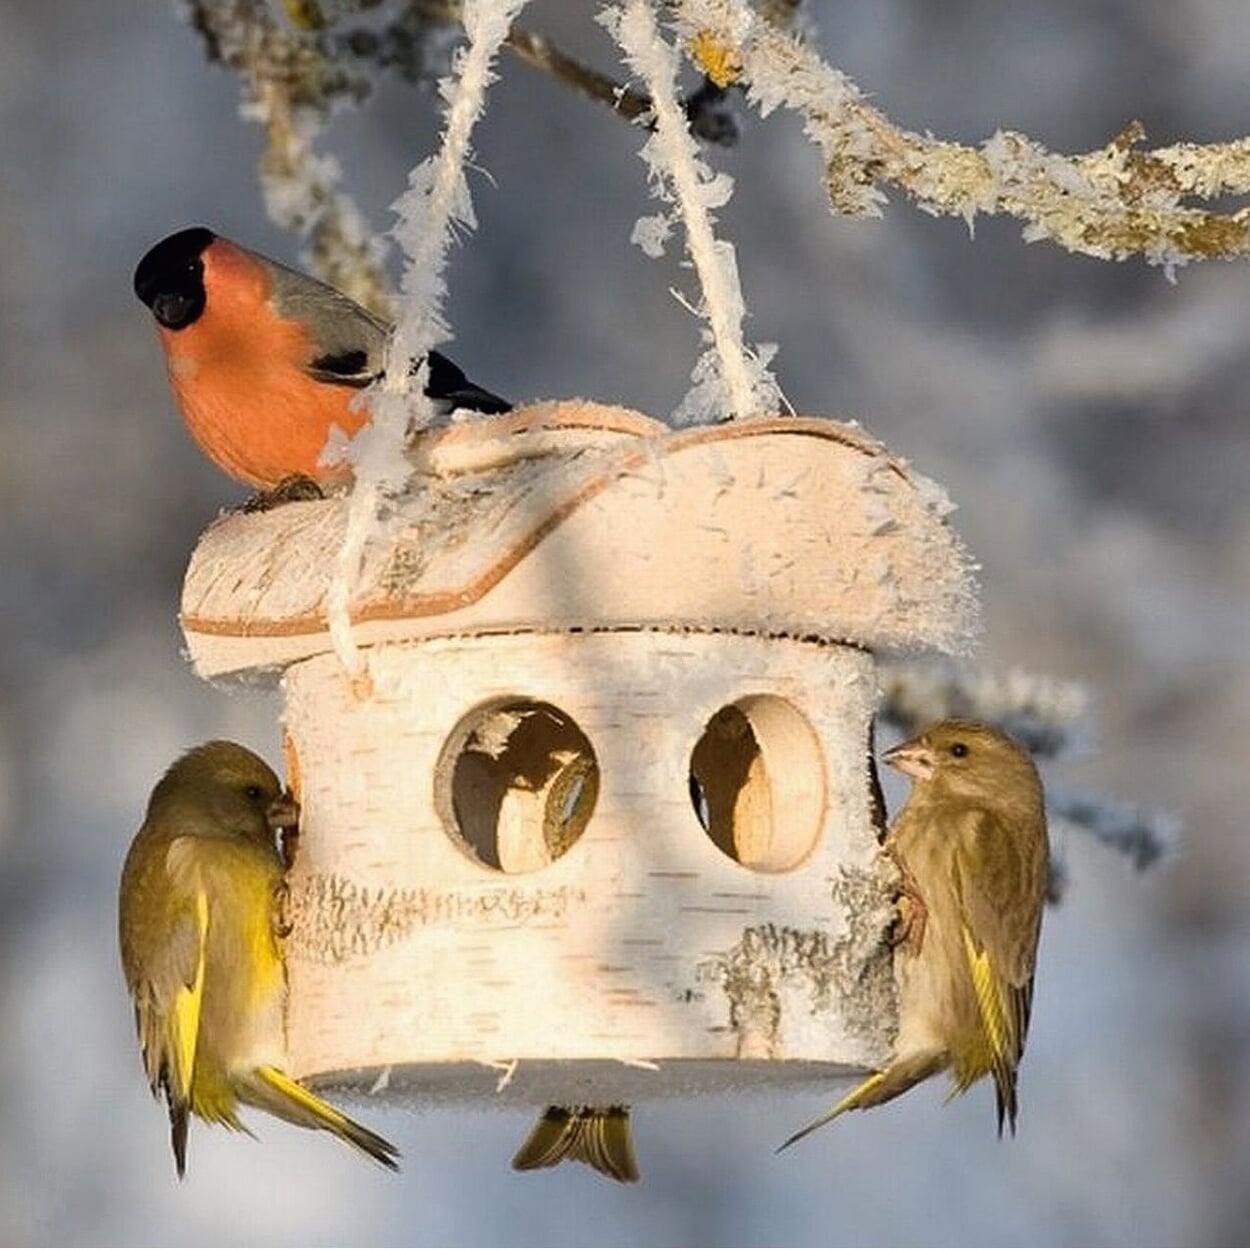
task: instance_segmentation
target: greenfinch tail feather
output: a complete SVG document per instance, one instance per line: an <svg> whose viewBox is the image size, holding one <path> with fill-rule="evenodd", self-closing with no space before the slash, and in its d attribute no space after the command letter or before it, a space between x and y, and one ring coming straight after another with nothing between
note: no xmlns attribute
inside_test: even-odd
<svg viewBox="0 0 1250 1250"><path fill-rule="evenodd" d="M997 1131L1000 1138L1004 1135L1004 1120L1009 1127L1012 1136L1016 1136L1018 1111L1017 1090L1017 1081L1015 1071L1010 1069L1003 1071L995 1070L997 1117Z"/></svg>
<svg viewBox="0 0 1250 1250"><path fill-rule="evenodd" d="M256 1069L251 1079L239 1087L239 1096L247 1102L302 1127L324 1129L347 1142L391 1171L398 1171L399 1151L393 1144L350 1118L273 1066L261 1066Z"/></svg>
<svg viewBox="0 0 1250 1250"><path fill-rule="evenodd" d="M574 1107L551 1106L546 1109L512 1160L513 1168L521 1171L553 1167L567 1159L585 1163L604 1176L622 1183L637 1182L640 1177L632 1141L629 1107L619 1105L607 1107L582 1106Z"/></svg>
<svg viewBox="0 0 1250 1250"><path fill-rule="evenodd" d="M947 1063L947 1054L942 1049L918 1054L892 1064L887 1068L873 1074L843 1097L832 1109L795 1133L776 1149L780 1153L847 1111L868 1109L892 1100L942 1069Z"/></svg>
<svg viewBox="0 0 1250 1250"><path fill-rule="evenodd" d="M186 1104L171 1102L169 1108L171 1131L171 1144L174 1155L177 1175L180 1181L185 1177L189 1115L189 1110Z"/></svg>

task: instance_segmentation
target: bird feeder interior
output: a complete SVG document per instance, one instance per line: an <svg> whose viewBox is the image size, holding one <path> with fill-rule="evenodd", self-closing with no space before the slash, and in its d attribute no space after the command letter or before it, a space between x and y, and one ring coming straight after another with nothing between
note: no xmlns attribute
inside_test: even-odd
<svg viewBox="0 0 1250 1250"><path fill-rule="evenodd" d="M201 539L185 580L181 622L197 672L215 681L281 681L289 771L303 807L299 849L290 877L288 1061L292 1076L422 1101L457 1098L600 1103L818 1079L877 1066L889 1056L895 1023L890 927L895 884L881 858L870 739L876 690L874 654L883 649L962 650L975 627L976 592L942 492L856 428L823 418L758 418L679 431L625 410L572 400L427 431L413 448L414 477L369 542L349 608L367 679L351 676L332 645L328 606L349 505L341 497L222 517Z"/></svg>

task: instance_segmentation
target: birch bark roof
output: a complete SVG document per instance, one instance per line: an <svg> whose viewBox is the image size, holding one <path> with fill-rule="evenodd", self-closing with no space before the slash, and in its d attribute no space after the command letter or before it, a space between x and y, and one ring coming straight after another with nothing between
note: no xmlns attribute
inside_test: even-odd
<svg viewBox="0 0 1250 1250"><path fill-rule="evenodd" d="M977 596L972 563L948 520L952 508L943 491L853 425L818 417L761 417L677 431L630 410L576 400L532 405L498 418L468 420L422 434L411 450L415 473L409 490L378 523L351 600L360 643L456 634L642 629L728 631L796 636L869 648L967 650L977 630ZM342 498L284 505L264 513L224 515L204 534L190 562L182 599L182 623L193 659L204 676L275 667L330 649L325 611L346 517Z"/></svg>

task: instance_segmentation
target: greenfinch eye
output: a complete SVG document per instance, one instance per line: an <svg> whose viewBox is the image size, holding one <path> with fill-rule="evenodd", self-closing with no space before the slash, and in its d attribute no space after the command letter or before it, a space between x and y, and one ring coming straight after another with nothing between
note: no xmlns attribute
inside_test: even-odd
<svg viewBox="0 0 1250 1250"><path fill-rule="evenodd" d="M262 796L262 789L259 785L251 784L245 788L245 793L248 798L254 800L259 800Z"/></svg>
<svg viewBox="0 0 1250 1250"><path fill-rule="evenodd" d="M950 753L957 758L962 758L968 755L969 749L965 743L961 742L955 742L950 749Z"/></svg>

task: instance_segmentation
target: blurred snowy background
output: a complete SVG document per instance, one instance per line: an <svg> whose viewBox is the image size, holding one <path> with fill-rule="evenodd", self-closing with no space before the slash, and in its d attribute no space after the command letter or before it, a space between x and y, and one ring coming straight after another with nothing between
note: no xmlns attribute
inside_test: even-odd
<svg viewBox="0 0 1250 1250"><path fill-rule="evenodd" d="M234 76L206 67L199 42L167 5L104 0L0 0L0 1128L0 1240L47 1242L987 1243L1238 1242L1250 1235L1250 678L1246 623L1250 607L1250 266L1212 263L1182 271L1176 286L1142 263L1105 264L1022 242L1013 222L930 220L896 198L880 223L834 221L822 200L819 162L790 118L747 119L741 145L712 159L739 180L723 229L737 244L753 339L779 341L778 376L799 410L852 415L952 491L963 536L982 563L988 630L980 662L1087 679L1101 711L1101 751L1049 775L1180 813L1188 830L1179 856L1147 876L1080 834L1064 839L1071 889L1046 922L1018 1140L996 1142L988 1086L945 1108L936 1082L881 1111L848 1119L780 1159L771 1147L825 1104L814 1096L646 1107L635 1117L644 1184L616 1188L578 1167L519 1177L507 1165L529 1122L525 1115L367 1113L406 1153L398 1181L358 1162L332 1141L255 1117L263 1144L196 1126L187 1182L175 1183L164 1117L145 1090L115 948L115 878L153 781L180 749L211 736L233 736L278 759L275 699L208 689L182 663L176 611L184 563L204 524L242 492L201 460L174 413L149 315L130 294L132 266L153 240L199 222L289 261L297 245L265 220L254 171L261 135L238 119ZM683 397L698 329L667 292L685 274L629 246L632 222L649 211L636 131L508 58L476 144L478 233L452 263L453 353L479 382L515 399L585 394L665 415ZM814 6L826 53L900 123L970 142L1010 126L1062 151L1093 149L1138 117L1156 144L1250 134L1250 7L1238 0L1061 0L1017 7L992 0L879 0ZM436 134L431 95L393 84L366 113L342 116L326 142L375 227ZM612 53L581 5L537 0L526 19L612 69Z"/></svg>

